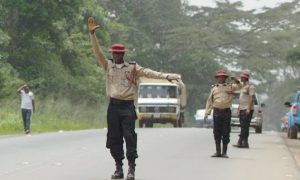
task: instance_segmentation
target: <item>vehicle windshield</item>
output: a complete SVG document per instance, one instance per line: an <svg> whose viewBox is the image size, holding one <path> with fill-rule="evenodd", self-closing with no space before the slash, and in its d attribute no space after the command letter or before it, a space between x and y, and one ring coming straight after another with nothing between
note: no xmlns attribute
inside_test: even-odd
<svg viewBox="0 0 300 180"><path fill-rule="evenodd" d="M157 85L140 85L139 88L139 98L177 98L177 86L173 86Z"/></svg>

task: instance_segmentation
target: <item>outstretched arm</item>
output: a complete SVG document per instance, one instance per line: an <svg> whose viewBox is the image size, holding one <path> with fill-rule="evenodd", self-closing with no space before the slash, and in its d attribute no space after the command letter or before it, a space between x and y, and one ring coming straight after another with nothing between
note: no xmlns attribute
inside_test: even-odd
<svg viewBox="0 0 300 180"><path fill-rule="evenodd" d="M107 68L107 61L105 56L98 42L95 34L95 30L100 27L96 24L96 23L93 17L89 17L88 19L88 23L89 35L92 43L93 49L99 64L100 65L105 69Z"/></svg>
<svg viewBox="0 0 300 180"><path fill-rule="evenodd" d="M143 76L148 78L157 79L166 79L170 81L175 80L179 81L181 78L181 76L179 74L167 73L158 72L150 69L141 67L142 66L137 65L137 74L139 77Z"/></svg>

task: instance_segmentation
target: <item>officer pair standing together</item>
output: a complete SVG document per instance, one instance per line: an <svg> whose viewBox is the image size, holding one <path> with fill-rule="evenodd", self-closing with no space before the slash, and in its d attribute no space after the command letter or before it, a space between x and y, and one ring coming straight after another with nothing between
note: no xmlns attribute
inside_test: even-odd
<svg viewBox="0 0 300 180"><path fill-rule="evenodd" d="M120 179L124 178L122 164L123 166L122 160L124 159L123 140L125 138L127 152L126 152L129 168L127 178L129 180L135 179L135 159L138 157L137 152L137 135L135 132L135 121L137 118L135 110L134 101L136 90L136 81L139 77L144 76L148 78L174 80L179 80L181 77L177 74L167 74L144 68L135 63L126 63L123 58L125 53L128 50L121 44L114 44L109 50L112 54L113 60L107 60L97 41L95 30L100 27L97 26L94 19L91 16L88 20L88 26L91 42L92 40L93 49L100 66L104 69L106 76L106 89L109 100L109 104L107 112L107 123L108 127L106 147L110 149L110 152L116 163L116 170L111 178L114 179Z"/></svg>
<svg viewBox="0 0 300 180"><path fill-rule="evenodd" d="M240 76L242 83L235 77L230 77L235 82L230 84L225 82L228 76L226 72L222 70L216 72L215 76L217 80L217 84L213 85L208 98L206 106L206 110L204 119L206 120L212 109L213 111L213 117L214 125L213 130L216 147L216 153L211 156L214 157L221 157L228 158L227 152L228 144L230 141L230 134L231 128L230 124L231 120L231 108L233 96L235 91L240 91L239 104L239 115L241 126L241 130L240 137L238 142L237 147L249 147L248 141L249 131L250 124L254 109L254 98L255 90L254 86L249 84L249 80L250 74L246 71L241 72ZM221 150L221 141L222 143L222 153Z"/></svg>

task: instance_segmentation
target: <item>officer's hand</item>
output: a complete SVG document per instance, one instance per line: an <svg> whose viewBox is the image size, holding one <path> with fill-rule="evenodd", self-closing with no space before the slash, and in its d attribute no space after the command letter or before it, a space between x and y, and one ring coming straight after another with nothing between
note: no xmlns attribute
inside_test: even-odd
<svg viewBox="0 0 300 180"><path fill-rule="evenodd" d="M89 17L88 20L88 29L91 34L95 34L94 33L97 28L100 28L100 26L96 24L96 23L93 17Z"/></svg>
<svg viewBox="0 0 300 180"><path fill-rule="evenodd" d="M179 81L181 78L182 77L178 74L168 74L166 78L168 81L173 81L174 80Z"/></svg>
<svg viewBox="0 0 300 180"><path fill-rule="evenodd" d="M206 123L207 122L208 116L206 113L204 116L204 123Z"/></svg>

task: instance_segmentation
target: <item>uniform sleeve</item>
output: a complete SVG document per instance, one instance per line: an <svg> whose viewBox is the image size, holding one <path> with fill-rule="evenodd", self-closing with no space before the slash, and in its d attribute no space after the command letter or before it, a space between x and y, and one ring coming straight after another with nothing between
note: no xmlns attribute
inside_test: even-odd
<svg viewBox="0 0 300 180"><path fill-rule="evenodd" d="M139 77L145 77L155 79L166 79L168 74L160 72L154 71L150 69L141 67L142 66L136 65L137 75Z"/></svg>
<svg viewBox="0 0 300 180"><path fill-rule="evenodd" d="M250 85L249 88L249 95L251 96L255 95L255 87L252 85Z"/></svg>
<svg viewBox="0 0 300 180"><path fill-rule="evenodd" d="M92 43L92 48L93 46L94 53L98 61L99 65L100 65L105 69L103 70L107 71L108 62L109 62L106 58L97 40L95 33L94 34L90 34L90 38Z"/></svg>
<svg viewBox="0 0 300 180"><path fill-rule="evenodd" d="M209 114L208 115L210 114L212 109L213 109L213 88L212 88L209 95L208 99L207 99L205 114Z"/></svg>
<svg viewBox="0 0 300 180"><path fill-rule="evenodd" d="M234 83L230 86L232 86L232 90L234 91L238 91L242 88L242 84L240 83Z"/></svg>

